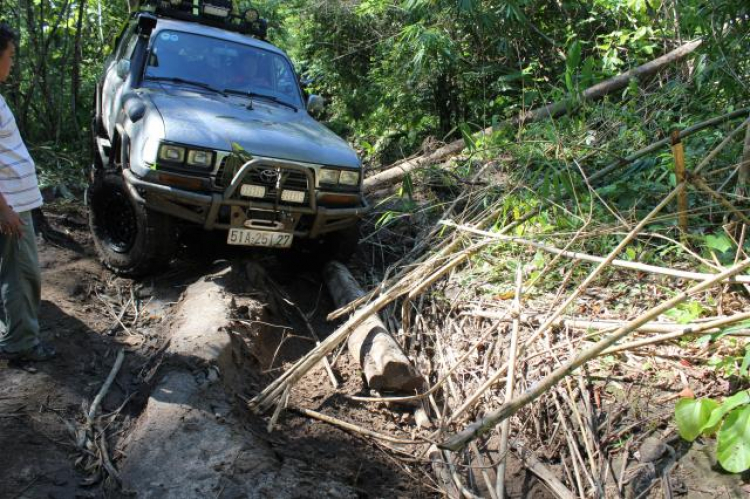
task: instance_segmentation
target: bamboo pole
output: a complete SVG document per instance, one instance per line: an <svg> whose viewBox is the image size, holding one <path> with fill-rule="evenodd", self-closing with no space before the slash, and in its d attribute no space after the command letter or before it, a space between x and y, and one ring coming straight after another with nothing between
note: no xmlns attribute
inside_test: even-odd
<svg viewBox="0 0 750 499"><path fill-rule="evenodd" d="M723 283L726 279L742 272L750 266L750 259L746 259L707 281L703 282L649 310L619 329L611 335L601 340L555 370L540 382L510 403L504 405L498 410L473 423L441 444L440 447L454 452L460 450L468 443L485 434L497 425L545 393L561 380L592 359L598 356L604 351L628 335L639 327L669 310L688 299L691 295L704 291L718 284Z"/></svg>
<svg viewBox="0 0 750 499"><path fill-rule="evenodd" d="M675 130L671 133L672 142L672 146L675 168L676 182L679 184L685 182L686 178L684 147L680 139L679 132ZM688 209L688 198L687 191L683 190L678 196L678 214L679 226L684 244L686 240L688 231L688 219L687 215Z"/></svg>
<svg viewBox="0 0 750 499"><path fill-rule="evenodd" d="M610 348L601 353L604 355L634 349L680 338L687 335L693 335L715 331L719 331L724 327L750 319L750 313L741 313L700 324L683 328L669 333L627 343Z"/></svg>
<svg viewBox="0 0 750 499"><path fill-rule="evenodd" d="M513 398L518 345L518 339L520 324L521 301L523 282L523 270L519 261L516 276L516 289L512 312L513 318L510 349L509 350L509 369L506 381L505 404L509 403ZM500 462L497 467L496 490L496 494L499 499L505 499L505 481L506 459L510 429L510 419L506 419L503 423L501 429L501 437L499 450L500 458Z"/></svg>
<svg viewBox="0 0 750 499"><path fill-rule="evenodd" d="M598 263L604 262L605 258L583 253L564 250L519 237L500 234L476 229L448 221L440 221L441 224L455 228L461 231L478 235L487 238L491 238L501 241L523 244L543 251L577 260ZM684 279L700 281L709 279L716 274L687 271L616 259L610 263L616 267ZM750 284L750 276L737 276L732 282Z"/></svg>

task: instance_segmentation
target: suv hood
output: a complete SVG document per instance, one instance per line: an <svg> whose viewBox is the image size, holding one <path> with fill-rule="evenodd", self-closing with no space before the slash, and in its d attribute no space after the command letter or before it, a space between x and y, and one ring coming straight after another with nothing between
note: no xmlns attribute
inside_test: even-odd
<svg viewBox="0 0 750 499"><path fill-rule="evenodd" d="M353 168L361 168L361 163L353 149L342 139L312 118L303 109L295 113L291 108L257 98L253 100L253 108L248 110L249 98L237 96L208 95L188 90L172 89L162 90L147 89L142 95L151 99L163 119L166 141L218 150L231 151L233 143L237 143L248 152L254 155L315 164Z"/></svg>

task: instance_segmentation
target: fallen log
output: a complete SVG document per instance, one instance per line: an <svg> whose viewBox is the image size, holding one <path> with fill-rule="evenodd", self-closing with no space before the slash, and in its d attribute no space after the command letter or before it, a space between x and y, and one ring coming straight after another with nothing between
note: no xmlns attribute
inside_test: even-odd
<svg viewBox="0 0 750 499"><path fill-rule="evenodd" d="M640 79L651 76L657 73L665 67L684 58L701 46L702 40L696 40L685 44L670 52L656 59L588 88L578 96L569 96L561 101L530 110L499 124L499 127L517 126L543 119L554 118L561 116L578 108L583 102L597 100L612 92L625 88L632 78ZM394 164L391 168L365 179L364 184L364 190L368 193L399 181L407 174L421 167L439 162L463 150L466 145L464 139L459 139L427 155L421 156ZM477 137L493 133L493 127L488 127L477 134Z"/></svg>
<svg viewBox="0 0 750 499"><path fill-rule="evenodd" d="M422 389L424 382L398 344L390 334L377 314L373 314L354 329L348 339L348 350L360 365L369 387L380 392L414 393L414 391ZM329 292L338 308L366 295L345 265L331 260L324 268L324 278Z"/></svg>

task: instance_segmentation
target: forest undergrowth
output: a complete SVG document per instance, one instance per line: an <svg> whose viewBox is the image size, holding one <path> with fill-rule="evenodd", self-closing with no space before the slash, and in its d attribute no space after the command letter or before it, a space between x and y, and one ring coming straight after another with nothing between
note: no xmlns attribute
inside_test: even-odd
<svg viewBox="0 0 750 499"><path fill-rule="evenodd" d="M504 489L498 468L507 450L526 457L526 464L560 497L632 497L659 492L655 479L670 475L674 459L658 462L680 445L673 411L679 398L709 397L720 400L748 389L750 315L747 226L744 222L748 198L736 185L748 133L748 111L682 139L688 174L682 183L675 172L675 151L669 144L624 165L594 183L588 181L597 171L696 123L737 110L730 105L704 112L686 112L693 104L679 73L657 77L645 87L630 86L624 95L561 119L532 124L517 130L502 130L470 142L463 155L408 176L399 187L376 194L381 198L368 236L370 300L386 295L400 296L385 306L392 330L428 381L428 391L413 397L368 397L362 403L422 403L434 426L422 429L425 439L441 446L424 444L438 485L447 495L495 497ZM746 439L733 449L735 472L748 468ZM647 473L635 457L649 451L649 445L661 449ZM687 192L687 229L681 227L676 193ZM740 276L729 282L715 277L727 271Z"/></svg>

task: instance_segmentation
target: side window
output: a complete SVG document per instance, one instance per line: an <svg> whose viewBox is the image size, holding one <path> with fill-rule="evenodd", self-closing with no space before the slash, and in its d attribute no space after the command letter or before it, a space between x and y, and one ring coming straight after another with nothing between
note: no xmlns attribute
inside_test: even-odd
<svg viewBox="0 0 750 499"><path fill-rule="evenodd" d="M122 58L126 60L130 60L134 51L136 45L138 41L139 36L134 34L127 43L124 50L122 54Z"/></svg>
<svg viewBox="0 0 750 499"><path fill-rule="evenodd" d="M278 91L285 95L292 96L297 96L296 83L296 78L289 64L282 57L275 56L273 59L274 73Z"/></svg>
<svg viewBox="0 0 750 499"><path fill-rule="evenodd" d="M132 53L138 38L136 34L136 24L131 24L124 33L121 40L116 53L116 60L129 59Z"/></svg>

